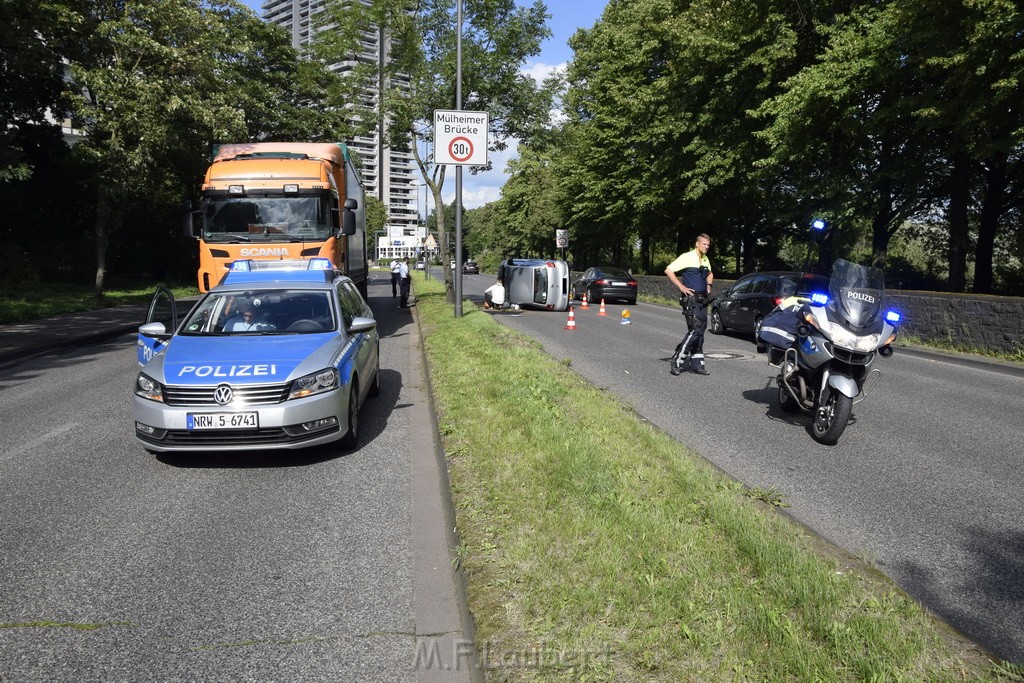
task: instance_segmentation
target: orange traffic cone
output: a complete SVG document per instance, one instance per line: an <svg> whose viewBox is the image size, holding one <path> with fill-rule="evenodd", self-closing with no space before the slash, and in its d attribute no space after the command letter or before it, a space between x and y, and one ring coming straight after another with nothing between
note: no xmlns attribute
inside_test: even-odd
<svg viewBox="0 0 1024 683"><path fill-rule="evenodd" d="M588 309L588 301L586 292L583 293L581 307L583 309Z"/></svg>
<svg viewBox="0 0 1024 683"><path fill-rule="evenodd" d="M565 327L565 330L576 331L576 326L573 308L570 305L567 323Z"/></svg>
<svg viewBox="0 0 1024 683"><path fill-rule="evenodd" d="M604 299L602 297L599 311L597 315L600 316L607 316Z"/></svg>

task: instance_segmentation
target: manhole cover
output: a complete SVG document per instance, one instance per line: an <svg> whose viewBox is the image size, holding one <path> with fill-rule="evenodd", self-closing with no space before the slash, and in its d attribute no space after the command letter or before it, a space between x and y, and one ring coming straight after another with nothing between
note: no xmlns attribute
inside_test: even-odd
<svg viewBox="0 0 1024 683"><path fill-rule="evenodd" d="M752 358L755 357L749 354L735 353L706 353L705 357L709 359L722 360L735 359Z"/></svg>

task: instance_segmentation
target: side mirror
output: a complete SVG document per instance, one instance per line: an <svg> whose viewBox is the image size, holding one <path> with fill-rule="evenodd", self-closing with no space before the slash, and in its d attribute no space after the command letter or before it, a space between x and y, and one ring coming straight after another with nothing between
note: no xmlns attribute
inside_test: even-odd
<svg viewBox="0 0 1024 683"><path fill-rule="evenodd" d="M182 219L182 232L184 236L192 238L196 237L194 230L194 212L191 200L185 200L182 205L183 214Z"/></svg>
<svg viewBox="0 0 1024 683"><path fill-rule="evenodd" d="M160 322L153 322L142 325L138 328L138 332L143 336L152 338L161 339L169 337L166 330L164 323Z"/></svg>
<svg viewBox="0 0 1024 683"><path fill-rule="evenodd" d="M358 316L353 318L351 323L347 328L348 333L359 333L368 331L376 327L377 323L375 319L367 317Z"/></svg>
<svg viewBox="0 0 1024 683"><path fill-rule="evenodd" d="M355 199L347 198L344 203L344 208L341 213L341 235L354 235L356 232L356 216L355 209L358 208L358 203Z"/></svg>

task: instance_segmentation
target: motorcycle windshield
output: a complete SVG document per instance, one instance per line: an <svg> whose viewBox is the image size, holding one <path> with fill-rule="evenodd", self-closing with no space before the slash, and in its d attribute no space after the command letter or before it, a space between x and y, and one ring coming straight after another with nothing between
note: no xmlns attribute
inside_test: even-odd
<svg viewBox="0 0 1024 683"><path fill-rule="evenodd" d="M885 290L884 277L880 269L856 264L839 258L833 265L829 288L831 302L839 314L853 327L863 328L874 324L880 317Z"/></svg>

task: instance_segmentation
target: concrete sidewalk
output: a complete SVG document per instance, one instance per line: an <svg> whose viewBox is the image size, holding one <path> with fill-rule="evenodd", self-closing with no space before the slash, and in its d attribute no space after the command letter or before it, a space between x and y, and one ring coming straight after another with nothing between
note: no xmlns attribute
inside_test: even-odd
<svg viewBox="0 0 1024 683"><path fill-rule="evenodd" d="M147 312L148 305L130 305L113 307L92 311L67 314L28 322L0 325L0 362L8 362L64 348L101 341L134 331L142 324Z"/></svg>

